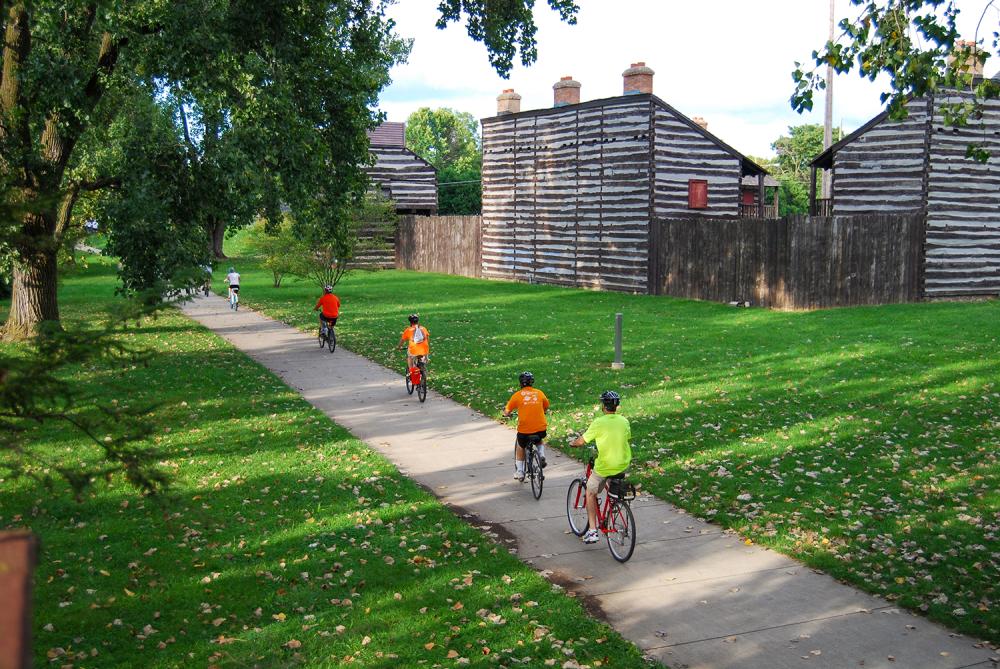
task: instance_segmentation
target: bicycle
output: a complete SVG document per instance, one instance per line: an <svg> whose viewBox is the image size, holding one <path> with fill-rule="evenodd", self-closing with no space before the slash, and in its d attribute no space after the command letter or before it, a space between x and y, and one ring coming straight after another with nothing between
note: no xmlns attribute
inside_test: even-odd
<svg viewBox="0 0 1000 669"><path fill-rule="evenodd" d="M229 301L231 310L238 311L239 305L239 288L230 288L230 297Z"/></svg>
<svg viewBox="0 0 1000 669"><path fill-rule="evenodd" d="M610 552L616 561L623 563L628 561L633 553L636 540L636 526L630 504L635 498L635 487L625 479L623 473L608 478L608 486L603 498L598 495L597 506L598 529L605 537ZM567 516L571 531L577 536L582 536L589 528L589 519L586 507L586 484L595 463L592 456L586 466L584 477L575 479L570 484L567 494Z"/></svg>
<svg viewBox="0 0 1000 669"><path fill-rule="evenodd" d="M323 346L327 346L331 354L335 351L337 343L335 330L334 326L323 320L318 334L319 346L322 350Z"/></svg>
<svg viewBox="0 0 1000 669"><path fill-rule="evenodd" d="M530 480L533 495L536 500L540 499L544 483L544 473L541 458L536 447L541 443L541 437L533 434L527 437L527 443L524 447L525 459L525 477Z"/></svg>
<svg viewBox="0 0 1000 669"><path fill-rule="evenodd" d="M426 399L427 391L427 377L425 356L416 356L415 363L415 367L409 368L405 378L407 393L412 395L415 389L419 400L422 404Z"/></svg>

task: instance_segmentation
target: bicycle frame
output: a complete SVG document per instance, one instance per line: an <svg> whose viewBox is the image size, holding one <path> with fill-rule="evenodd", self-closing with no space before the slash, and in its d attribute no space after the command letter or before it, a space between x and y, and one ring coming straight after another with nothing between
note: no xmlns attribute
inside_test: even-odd
<svg viewBox="0 0 1000 669"><path fill-rule="evenodd" d="M602 534L606 535L615 532L615 529L606 527L606 519L609 515L612 502L611 496L606 488L603 492L604 496L603 500L598 499L597 512L597 525ZM587 463L584 476L584 480L589 480L593 467L594 461L592 457ZM580 488L577 494L577 498L574 503L578 505L580 501L580 496L584 496L584 507L586 503L586 488Z"/></svg>

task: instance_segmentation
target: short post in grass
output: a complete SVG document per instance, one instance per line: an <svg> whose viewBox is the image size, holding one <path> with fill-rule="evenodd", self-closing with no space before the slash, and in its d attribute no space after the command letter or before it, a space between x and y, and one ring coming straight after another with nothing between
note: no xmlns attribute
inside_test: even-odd
<svg viewBox="0 0 1000 669"><path fill-rule="evenodd" d="M614 357L611 367L617 370L625 368L622 358L622 327L623 317L622 313L616 313L615 320L615 342L614 346L615 350Z"/></svg>

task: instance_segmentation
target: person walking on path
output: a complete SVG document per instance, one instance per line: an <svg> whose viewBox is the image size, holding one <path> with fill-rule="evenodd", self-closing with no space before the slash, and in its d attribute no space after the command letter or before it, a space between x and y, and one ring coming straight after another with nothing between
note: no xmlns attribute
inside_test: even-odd
<svg viewBox="0 0 1000 669"><path fill-rule="evenodd" d="M597 495L607 486L607 479L622 473L627 469L631 461L630 438L631 434L629 421L616 413L621 400L619 394L612 391L606 391L600 396L603 415L595 419L583 434L570 444L575 448L596 440L597 456L590 476L587 482L586 501L589 523L589 528L583 537L584 543L590 544L598 542L600 537L597 527Z"/></svg>
<svg viewBox="0 0 1000 669"><path fill-rule="evenodd" d="M533 387L534 375L526 370L519 375L520 390L514 393L506 404L503 416L508 419L515 410L518 414L518 422L515 443L515 465L514 478L519 481L523 481L525 477L525 447L531 437L537 436L539 440L537 448L542 468L546 466L544 446L540 441L546 437L547 424L545 415L550 405L548 398L542 391Z"/></svg>
<svg viewBox="0 0 1000 669"><path fill-rule="evenodd" d="M318 299L313 311L320 311L319 321L321 329L325 327L331 328L335 326L339 315L339 311L341 303L339 299L333 292L333 287L327 284L324 288L324 294Z"/></svg>

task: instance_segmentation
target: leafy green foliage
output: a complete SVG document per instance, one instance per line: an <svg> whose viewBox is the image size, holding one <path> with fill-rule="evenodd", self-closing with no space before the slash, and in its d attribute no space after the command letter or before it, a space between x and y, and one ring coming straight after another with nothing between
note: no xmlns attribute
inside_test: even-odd
<svg viewBox="0 0 1000 669"><path fill-rule="evenodd" d="M253 257L265 268L271 272L273 281L272 285L276 288L280 287L284 276L294 271L304 250L292 231L292 221L287 217L282 217L280 224L276 226L269 226L265 220L260 219L251 227L246 237L245 253Z"/></svg>
<svg viewBox="0 0 1000 669"><path fill-rule="evenodd" d="M0 528L28 527L40 537L43 553L36 575L34 617L35 664L84 664L89 667L263 666L370 667L461 666L460 657L473 666L563 666L569 653L581 664L652 669L634 646L584 613L582 606L511 555L507 543L495 543L464 521L243 354L174 311L123 335L128 344L150 352L143 365L122 371L99 363L64 369L67 378L107 404L155 407L151 416L161 467L172 475L169 494L154 500L139 498L116 477L76 502L29 479L5 482L0 501ZM85 272L67 279L62 291L65 322L75 329L114 304L114 270L97 261ZM30 432L38 451L62 459L88 459L88 441L55 425L39 425Z"/></svg>
<svg viewBox="0 0 1000 669"><path fill-rule="evenodd" d="M824 48L811 53L815 68L807 71L799 62L793 74L796 89L791 98L792 109L801 111L813 109L813 91L825 89L824 70L829 64L840 74L856 69L859 75L873 81L880 75L887 75L890 87L880 95L893 119L906 118L906 99L949 89L972 92L972 101L949 104L945 110L945 122L956 127L965 125L981 111L985 102L1000 97L1000 83L992 79L974 77L971 62L989 63L992 56L1000 54L1000 25L982 25L993 2L984 0L980 26L992 31L989 39L978 38L978 44L962 42L955 21L960 10L955 0L850 0L862 12L855 18L845 18L839 22L843 41L828 42ZM972 145L968 155L983 162L989 157L981 145Z"/></svg>
<svg viewBox="0 0 1000 669"><path fill-rule="evenodd" d="M407 147L436 168L439 187L439 215L472 215L481 213L481 176L482 166L481 143L478 121L468 112L460 112L447 108L432 109L422 108L410 114L406 123L406 139Z"/></svg>
<svg viewBox="0 0 1000 669"><path fill-rule="evenodd" d="M1000 301L903 305L794 313L736 309L709 303L393 271L348 278L337 291L351 315L337 322L341 344L393 368L402 363L387 349L408 314L417 308L435 343L430 384L444 394L498 419L522 369L530 369L553 404L549 427L552 445L582 431L598 410L600 392L611 387L623 393L622 411L633 424L633 474L650 492L851 583L973 635L996 641L1000 622L992 553L1000 535L1000 342L995 324L1000 316ZM298 288L271 292L265 274L248 270L244 275L255 307L310 332L315 325L300 308L310 296ZM625 313L624 370L612 371L614 312Z"/></svg>
<svg viewBox="0 0 1000 669"><path fill-rule="evenodd" d="M154 220L169 217L175 233L196 225L211 233L218 248L224 228L249 224L258 213L275 219L279 203L291 209L298 225L315 228L323 237L336 238L346 210L366 188L365 164L369 158L366 131L378 124L377 95L389 82L389 69L408 55L409 43L397 36L380 0L277 0L265 3L204 0L197 2L25 2L4 3L3 19L9 43L4 50L0 102L0 189L7 203L20 206L24 213L14 224L0 223L0 249L10 248L14 262L50 274L56 271L51 255L74 220L72 213L81 195L117 182L125 192L118 203L150 201L173 192L184 181L183 199L163 198L152 216L133 206L118 207L122 229L112 233L113 245L122 252L128 286L148 280L145 267L154 259L167 265L187 252L193 233L167 254L146 249ZM441 3L441 23L467 22L471 37L484 43L498 69L506 73L516 51L529 63L535 54L532 2L502 3L496 6L458 1ZM117 122L126 123L150 102L174 111L174 138L183 150L183 162L170 161L158 134L148 146L132 135L122 146L107 146L100 140L117 136L108 130ZM32 298L14 301L6 332L31 332L40 321L58 319L55 277L13 286ZM576 7L567 0L548 0L565 20L573 23ZM126 172L103 172L108 167L121 166ZM135 171L143 163L156 169Z"/></svg>
<svg viewBox="0 0 1000 669"><path fill-rule="evenodd" d="M776 153L776 161L779 173L793 178L808 189L811 169L809 163L824 151L823 141L824 127L818 124L803 124L788 127L788 136L781 136L770 145ZM843 138L843 132L838 128L834 128L832 132L832 139L834 143Z"/></svg>
<svg viewBox="0 0 1000 669"><path fill-rule="evenodd" d="M537 47L535 39L536 27L533 14L535 0L512 0L491 4L488 12L484 3L473 0L440 0L439 7L441 14L436 26L442 29L452 22L460 22L465 18L468 34L473 40L483 42L487 49L491 64L502 77L508 77L515 58L520 54L520 62L527 67L537 59ZM561 19L571 25L575 25L578 6L574 0L547 0L549 6L560 14Z"/></svg>
<svg viewBox="0 0 1000 669"><path fill-rule="evenodd" d="M155 492L164 486L167 478L156 464L158 454L144 441L153 429L146 417L151 406L127 402L128 390L113 399L98 396L72 379L72 370L82 368L103 368L110 374L121 374L146 363L149 353L128 340L132 324L140 323L162 310L164 304L159 298L159 290L132 299L116 301L103 316L65 329L46 323L51 330L27 345L0 348L0 480L11 481L26 477L51 487L66 482L78 497L97 480L121 474L127 482L145 492ZM78 435L86 439L80 450L72 457L44 447L36 441L34 433L39 424L69 435ZM99 269L107 268L106 260Z"/></svg>
<svg viewBox="0 0 1000 669"><path fill-rule="evenodd" d="M811 173L810 162L823 151L823 126L816 124L803 124L788 127L788 136L780 136L771 146L776 153L776 158L772 159L752 158L759 164L769 170L779 182L779 215L806 214L809 210L809 196ZM843 133L839 128L833 128L832 138L835 143L843 138Z"/></svg>

